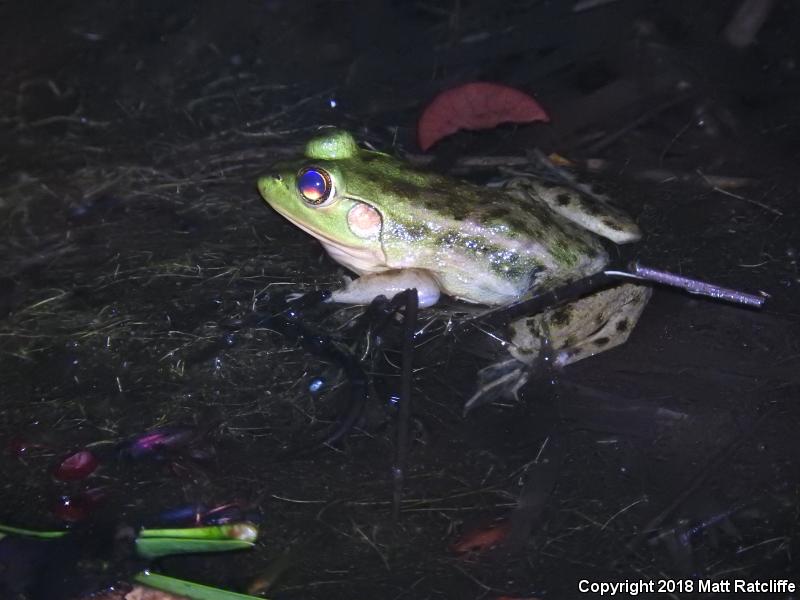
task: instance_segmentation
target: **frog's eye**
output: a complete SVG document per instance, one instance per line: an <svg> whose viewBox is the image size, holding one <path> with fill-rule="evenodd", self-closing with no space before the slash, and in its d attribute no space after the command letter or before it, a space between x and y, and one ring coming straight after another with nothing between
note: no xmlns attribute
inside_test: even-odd
<svg viewBox="0 0 800 600"><path fill-rule="evenodd" d="M332 179L329 173L321 168L313 167L308 167L300 171L297 178L297 187L300 194L307 203L316 206L324 205L334 194L334 189Z"/></svg>

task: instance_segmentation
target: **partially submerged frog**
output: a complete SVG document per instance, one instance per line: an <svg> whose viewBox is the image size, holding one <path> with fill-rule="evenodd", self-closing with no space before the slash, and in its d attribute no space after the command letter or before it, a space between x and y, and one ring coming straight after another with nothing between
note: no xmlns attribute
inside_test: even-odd
<svg viewBox="0 0 800 600"><path fill-rule="evenodd" d="M599 197L582 194L572 189L529 178L512 180L502 189L491 189L420 171L387 154L359 148L350 133L331 129L307 142L304 157L258 180L260 194L278 213L320 241L331 257L360 276L332 295L333 302L367 304L380 294L390 297L406 288L417 288L422 308L436 303L442 293L466 302L492 306L504 305L603 270L609 260L599 236L621 243L637 241L641 235L635 222ZM512 323L508 348L513 357L494 381L484 385L481 394L495 388L516 392L526 378L527 366L539 359L547 347L556 365L563 366L624 343L650 297L650 287L626 283L589 295L571 303Z"/></svg>

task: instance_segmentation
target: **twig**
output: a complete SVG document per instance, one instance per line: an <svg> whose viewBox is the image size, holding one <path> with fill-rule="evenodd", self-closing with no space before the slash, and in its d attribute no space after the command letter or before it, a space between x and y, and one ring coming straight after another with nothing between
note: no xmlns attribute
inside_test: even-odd
<svg viewBox="0 0 800 600"><path fill-rule="evenodd" d="M600 529L605 530L610 523L615 519L629 510L638 504L648 501L643 497L630 503L616 512L603 523Z"/></svg>
<svg viewBox="0 0 800 600"><path fill-rule="evenodd" d="M418 300L418 294L416 289L410 289L405 292L406 298L405 302L406 306L404 325L404 336L402 354L401 389L399 404L397 432L397 441L393 473L393 517L396 523L399 516L408 451L412 376L413 372L412 364L414 345L414 336L417 322Z"/></svg>
<svg viewBox="0 0 800 600"><path fill-rule="evenodd" d="M737 48L744 48L752 44L761 28L769 16L774 4L774 0L743 0L726 27L724 33L724 37L728 43Z"/></svg>
<svg viewBox="0 0 800 600"><path fill-rule="evenodd" d="M720 193L754 205L759 207L778 216L783 216L783 212L759 201L748 198L745 197L720 188L716 186L712 186L712 190ZM699 170L698 173L701 177L706 178Z"/></svg>
<svg viewBox="0 0 800 600"><path fill-rule="evenodd" d="M577 13L596 8L618 1L616 0L578 0L573 7L572 12Z"/></svg>
<svg viewBox="0 0 800 600"><path fill-rule="evenodd" d="M381 559L387 571L391 572L391 569L388 560L383 552L379 548L376 543L369 538L363 531L361 528L354 524L353 525L355 530L360 536L368 545L374 549Z"/></svg>

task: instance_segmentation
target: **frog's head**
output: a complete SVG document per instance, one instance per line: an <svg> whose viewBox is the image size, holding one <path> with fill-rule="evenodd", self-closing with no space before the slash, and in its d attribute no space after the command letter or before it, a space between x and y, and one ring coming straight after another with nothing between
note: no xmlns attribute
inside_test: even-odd
<svg viewBox="0 0 800 600"><path fill-rule="evenodd" d="M383 224L381 211L355 194L348 192L348 181L363 177L364 154L378 154L360 150L352 136L345 131L331 130L307 142L303 160L279 165L274 172L258 179L258 188L263 198L279 213L297 226L318 239L334 259L357 273L383 270L385 262L380 236Z"/></svg>

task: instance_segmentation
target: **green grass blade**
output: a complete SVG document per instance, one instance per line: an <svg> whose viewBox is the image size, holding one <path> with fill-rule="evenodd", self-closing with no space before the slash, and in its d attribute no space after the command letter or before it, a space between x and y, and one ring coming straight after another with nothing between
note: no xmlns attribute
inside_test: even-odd
<svg viewBox="0 0 800 600"><path fill-rule="evenodd" d="M222 525L208 526L202 527L180 528L150 529L143 528L139 533L138 538L162 537L173 538L184 538L218 540L231 539L246 541L255 541L258 534L258 530L256 526L249 522L241 522Z"/></svg>
<svg viewBox="0 0 800 600"><path fill-rule="evenodd" d="M46 539L56 539L65 536L69 532L63 531L39 531L20 528L0 524L0 533L4 533L16 535Z"/></svg>
<svg viewBox="0 0 800 600"><path fill-rule="evenodd" d="M238 593L203 585L158 574L147 572L141 572L133 578L135 582L176 595L185 596L193 600L265 600L262 598Z"/></svg>
<svg viewBox="0 0 800 600"><path fill-rule="evenodd" d="M254 546L252 542L237 540L218 540L175 538L138 538L135 542L137 553L141 557L149 559L171 555L201 553L223 552L248 549Z"/></svg>

